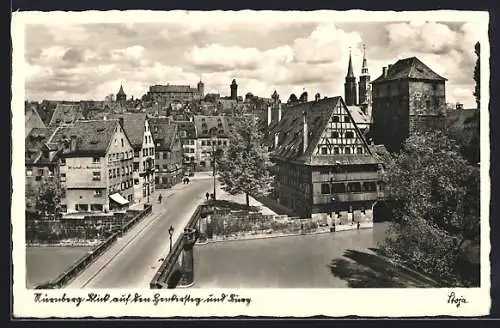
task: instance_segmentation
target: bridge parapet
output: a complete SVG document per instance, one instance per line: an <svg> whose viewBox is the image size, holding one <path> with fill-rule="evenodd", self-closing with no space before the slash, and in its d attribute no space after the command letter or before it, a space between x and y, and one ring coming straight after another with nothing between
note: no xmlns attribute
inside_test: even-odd
<svg viewBox="0 0 500 328"><path fill-rule="evenodd" d="M187 223L183 233L177 240L173 246L171 251L167 255L150 283L150 289L170 289L178 286L185 287L192 285L194 282L194 265L193 248L197 240L199 233L196 227L200 218L209 203L205 203L198 206Z"/></svg>

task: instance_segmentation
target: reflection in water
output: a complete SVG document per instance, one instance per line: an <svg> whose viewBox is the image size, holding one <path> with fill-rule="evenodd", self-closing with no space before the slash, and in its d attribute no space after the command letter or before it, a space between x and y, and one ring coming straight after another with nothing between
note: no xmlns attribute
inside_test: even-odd
<svg viewBox="0 0 500 328"><path fill-rule="evenodd" d="M361 252L370 252L369 248L377 247L377 243L383 239L389 222L375 223L373 229L366 229L314 235L309 235L211 244L195 247L195 254L196 288L312 288L349 287L344 278L333 275L329 266L333 259L342 258L347 250L355 250Z"/></svg>

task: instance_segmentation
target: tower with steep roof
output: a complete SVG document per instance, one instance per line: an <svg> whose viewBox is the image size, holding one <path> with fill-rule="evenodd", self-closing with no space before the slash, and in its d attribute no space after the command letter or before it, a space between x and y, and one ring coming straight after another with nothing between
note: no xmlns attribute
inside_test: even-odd
<svg viewBox="0 0 500 328"><path fill-rule="evenodd" d="M354 76L352 63L351 52L349 49L349 56L348 69L347 74L345 78L344 90L344 94L345 102L347 106L352 106L356 105L357 101L357 88L356 77Z"/></svg>
<svg viewBox="0 0 500 328"><path fill-rule="evenodd" d="M233 79L231 84L230 87L231 92L231 96L230 98L234 100L237 100L237 90L238 86L235 79Z"/></svg>
<svg viewBox="0 0 500 328"><path fill-rule="evenodd" d="M363 47L363 57L361 73L359 80L359 86L358 84L359 94L359 104L362 105L369 105L370 103L371 88L370 87L370 75L368 69L367 61L366 56L366 48L364 44Z"/></svg>
<svg viewBox="0 0 500 328"><path fill-rule="evenodd" d="M119 102L125 102L126 100L126 95L123 89L123 87L121 83L120 88L117 94L116 95L116 101Z"/></svg>

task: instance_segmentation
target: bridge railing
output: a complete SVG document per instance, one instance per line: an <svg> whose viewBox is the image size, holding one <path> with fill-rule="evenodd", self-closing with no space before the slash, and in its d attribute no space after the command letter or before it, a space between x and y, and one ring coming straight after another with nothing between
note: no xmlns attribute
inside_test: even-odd
<svg viewBox="0 0 500 328"><path fill-rule="evenodd" d="M172 275L177 269L178 258L181 254L183 247L183 237L181 232L181 234L175 243L172 247L172 251L167 254L159 268L150 283L150 289L162 289L171 288L169 281ZM184 229L195 229L201 215L202 209L207 204L203 204L198 206L190 218Z"/></svg>
<svg viewBox="0 0 500 328"><path fill-rule="evenodd" d="M146 205L143 211L142 211L132 219L123 225L119 232L116 232L90 251L84 256L78 260L67 269L55 278L44 284L37 286L37 289L55 289L64 287L67 283L92 263L115 243L118 238L123 232L127 231L143 218L152 212L152 205Z"/></svg>

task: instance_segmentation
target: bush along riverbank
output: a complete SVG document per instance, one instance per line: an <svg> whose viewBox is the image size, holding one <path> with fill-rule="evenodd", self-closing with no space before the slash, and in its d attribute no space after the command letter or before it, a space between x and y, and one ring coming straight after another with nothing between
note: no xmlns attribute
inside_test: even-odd
<svg viewBox="0 0 500 328"><path fill-rule="evenodd" d="M205 218L201 218L198 227L200 234L198 240L198 244L203 244L215 242L235 241L292 236L303 235L329 233L333 233L350 230L373 228L373 222L367 220L347 223L338 221L329 223L327 219L302 219L290 217L283 215L263 215L257 212L233 211L228 211L224 209L217 209L213 212L208 214Z"/></svg>

